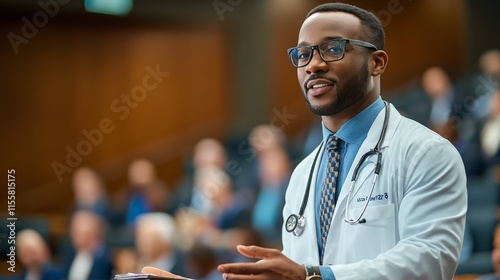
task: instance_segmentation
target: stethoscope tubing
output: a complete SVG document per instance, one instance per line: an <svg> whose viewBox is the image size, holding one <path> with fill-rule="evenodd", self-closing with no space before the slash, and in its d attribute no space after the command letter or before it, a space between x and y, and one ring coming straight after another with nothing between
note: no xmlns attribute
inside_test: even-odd
<svg viewBox="0 0 500 280"><path fill-rule="evenodd" d="M290 232L297 236L301 235L302 231L303 230L296 231L297 226L301 226L301 225L305 227L305 221L304 214L307 203L309 196L312 177L313 172L310 172L308 180L306 189L304 194L302 203L298 215L292 214L289 216L285 222L285 228L287 232ZM314 170L317 160L318 157L322 149L324 143L322 141L319 148L317 153L314 158L312 166L312 170ZM288 227L288 224L290 220L294 221L294 223L293 227Z"/></svg>
<svg viewBox="0 0 500 280"><path fill-rule="evenodd" d="M382 157L381 146L385 137L386 132L390 115L390 106L388 102L384 101L385 113L381 134L374 148L366 153L362 155L353 172L353 175L351 179L351 185L349 191L346 205L344 221L351 225L366 223L366 219L362 218L367 208L377 180L381 167ZM348 210L351 198L351 194L354 188L355 183L361 167L368 157L373 155L377 155L377 160L374 172L374 178L373 178L369 196L364 205L363 209L356 219L349 219ZM295 217L295 221L302 219L301 225L305 227L305 221L304 214L309 196L312 177L317 160L322 150L324 142L322 141L313 161L306 188L298 215L292 214L288 217L287 222L292 218ZM287 231L292 233L298 237L302 232L301 229L297 235L296 227L299 225L295 223L294 227L289 228L287 225L285 227Z"/></svg>
<svg viewBox="0 0 500 280"><path fill-rule="evenodd" d="M388 120L390 116L390 112L388 103L384 100L385 109L385 113L384 120L381 133L376 145L373 150L369 151L363 155L355 168L351 181L352 182L349 190L346 205L344 221L352 225L360 223L366 223L366 219L362 218L367 208L380 172L381 166L382 157L381 146L385 137L386 132L388 124ZM372 182L370 192L364 205L362 210L356 219L350 219L348 214L352 191L353 191L356 179L357 179L358 173L362 165L367 158L373 155L377 155L377 160L374 172L374 176Z"/></svg>

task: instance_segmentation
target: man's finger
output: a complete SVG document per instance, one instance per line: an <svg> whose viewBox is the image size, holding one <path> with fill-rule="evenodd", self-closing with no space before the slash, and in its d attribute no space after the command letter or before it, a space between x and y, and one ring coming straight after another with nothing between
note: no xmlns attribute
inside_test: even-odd
<svg viewBox="0 0 500 280"><path fill-rule="evenodd" d="M254 246L247 246L239 245L236 247L239 253L246 257L258 259L267 259L272 257L277 255L275 254L279 253L279 251L275 249L263 248L264 247Z"/></svg>
<svg viewBox="0 0 500 280"><path fill-rule="evenodd" d="M223 274L223 279L226 280L252 280L269 279L264 275L245 275L227 274Z"/></svg>
<svg viewBox="0 0 500 280"><path fill-rule="evenodd" d="M256 263L229 263L231 264L227 264L219 265L218 268L219 272L223 273L236 274L242 275L259 274L263 272L263 269Z"/></svg>

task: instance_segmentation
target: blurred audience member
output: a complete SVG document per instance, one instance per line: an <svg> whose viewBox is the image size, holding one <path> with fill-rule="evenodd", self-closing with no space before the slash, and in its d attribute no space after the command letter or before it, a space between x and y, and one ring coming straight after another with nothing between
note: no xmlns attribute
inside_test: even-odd
<svg viewBox="0 0 500 280"><path fill-rule="evenodd" d="M185 275L183 259L175 247L177 230L176 225L173 219L169 214L156 212L144 214L138 217L135 229L136 241L136 248L138 255L138 264L137 271L139 271L145 266L151 266L171 272L178 275Z"/></svg>
<svg viewBox="0 0 500 280"><path fill-rule="evenodd" d="M280 243L281 237L282 214L281 211L284 205L284 197L291 173L291 163L288 155L284 147L285 137L281 131L274 127L262 125L254 128L250 135L250 142L256 153L258 169L257 176L258 180L256 189L257 191L257 196L255 204L252 214L252 225L261 235L266 240L273 243Z"/></svg>
<svg viewBox="0 0 500 280"><path fill-rule="evenodd" d="M430 111L428 114L428 127L434 128L443 126L448 120L452 111L452 106L455 98L451 81L447 73L442 69L438 67L431 67L424 72L422 76L422 86L424 91L430 99Z"/></svg>
<svg viewBox="0 0 500 280"><path fill-rule="evenodd" d="M500 82L500 50L496 49L491 49L486 51L481 55L481 56L479 60L480 67L483 73L492 77L492 79L496 81L496 82Z"/></svg>
<svg viewBox="0 0 500 280"><path fill-rule="evenodd" d="M80 167L74 173L72 179L72 184L75 201L75 211L82 210L87 210L93 212L107 220L109 217L109 209L106 191L104 185L104 183L100 176L92 169L88 167Z"/></svg>
<svg viewBox="0 0 500 280"><path fill-rule="evenodd" d="M456 89L447 73L441 67L430 67L422 74L421 81L421 89L408 90L408 94L395 97L391 100L404 112L406 116L423 124L432 129L451 142L459 152L465 165L467 176L482 176L484 173L485 163L478 139L477 133L472 132L476 129L477 124L469 121L470 115L470 97L466 99L467 93Z"/></svg>
<svg viewBox="0 0 500 280"><path fill-rule="evenodd" d="M480 142L480 136L483 124L487 118L489 105L492 94L496 88L500 87L500 51L492 49L482 53L478 60L479 72L469 77L460 79L457 84L456 88L460 96L463 96L462 103L457 108L459 118L461 122L460 133L463 138L469 141Z"/></svg>
<svg viewBox="0 0 500 280"><path fill-rule="evenodd" d="M435 127L435 131L448 140L452 143L459 153L463 161L467 176L480 176L484 174L485 168L485 159L481 150L480 144L475 141L469 141L465 139L459 134L458 125L453 119L451 119L443 125Z"/></svg>
<svg viewBox="0 0 500 280"><path fill-rule="evenodd" d="M106 280L111 279L113 271L113 265L111 257L104 243L104 238L107 226L104 220L99 216L87 210L81 210L74 213L71 218L70 227L70 236L74 251L72 255L64 258L67 261L64 270L65 278L73 280Z"/></svg>
<svg viewBox="0 0 500 280"><path fill-rule="evenodd" d="M192 166L187 170L183 179L176 190L176 197L174 200L176 204L175 208L179 209L183 207L189 207L202 212L211 211L212 206L210 201L201 191L199 187L199 182L197 182L198 174L199 170L206 168L216 168L221 170L225 170L227 162L227 153L223 145L218 140L211 138L204 138L196 143L193 151L192 162Z"/></svg>
<svg viewBox="0 0 500 280"><path fill-rule="evenodd" d="M242 196L241 193L236 193L232 188L231 180L225 172L217 168L204 168L197 171L196 177L197 187L202 195L207 199L212 207L204 211L200 211L192 208L184 208L176 217L179 222L180 229L188 240L186 243L201 242L215 246L220 242L224 231L237 227L243 227L248 226L250 222L249 215L249 205L246 197Z"/></svg>
<svg viewBox="0 0 500 280"><path fill-rule="evenodd" d="M260 174L262 170L259 158L268 153L268 151L273 150L280 146L284 147L286 140L284 136L281 132L277 132L279 129L273 126L267 125L258 125L251 130L248 137L249 145L249 150L245 153L252 153L252 156L248 158L246 163L243 167L243 170L239 177L240 184L239 190L244 192L246 197L253 203L255 203L256 197L260 184Z"/></svg>
<svg viewBox="0 0 500 280"><path fill-rule="evenodd" d="M61 279L61 272L57 267L53 265L51 258L51 254L45 241L39 233L31 229L26 229L17 233L16 240L16 244L17 256L24 269L23 273L18 277L14 278L21 280L54 280Z"/></svg>
<svg viewBox="0 0 500 280"><path fill-rule="evenodd" d="M497 89L491 96L488 113L489 111L488 117L482 129L481 134L481 146L482 150L486 157L488 168L494 168L500 166L500 89Z"/></svg>
<svg viewBox="0 0 500 280"><path fill-rule="evenodd" d="M249 206L245 197L233 191L232 181L228 174L222 170L214 168L203 168L198 174L198 180L201 192L210 199L210 201L213 206L210 212L204 214L208 214L214 228L220 230L226 230L236 227L248 225L249 221L248 210Z"/></svg>
<svg viewBox="0 0 500 280"><path fill-rule="evenodd" d="M134 249L130 248L123 248L116 251L113 258L115 267L115 274L138 273L140 273L140 270L138 270L138 266L137 261L138 263L137 255Z"/></svg>
<svg viewBox="0 0 500 280"><path fill-rule="evenodd" d="M194 279L203 280L218 280L223 279L222 275L217 269L219 262L213 248L207 245L200 243L195 243L186 254L186 264L188 276Z"/></svg>
<svg viewBox="0 0 500 280"><path fill-rule="evenodd" d="M215 167L224 170L227 162L227 155L226 151L224 147L218 140L211 138L206 138L199 141L196 145L194 149L193 160L194 168Z"/></svg>
<svg viewBox="0 0 500 280"><path fill-rule="evenodd" d="M500 87L500 50L493 49L485 52L480 56L479 61L479 67L481 71L480 75L478 75L476 79L480 86L476 85L474 94L477 100L475 100L476 104L473 113L476 119L482 120L488 117L488 112L489 102L491 98L492 94L496 88Z"/></svg>
<svg viewBox="0 0 500 280"><path fill-rule="evenodd" d="M434 66L425 70L421 77L421 81L419 85L412 85L409 89L402 93L389 97L388 101L394 103L396 107L401 108L402 113L407 117L435 130L445 125L450 119L462 126L461 120L468 114L463 107L469 104L464 104L464 99L467 94L466 92L457 90L453 84L448 74L440 67Z"/></svg>
<svg viewBox="0 0 500 280"><path fill-rule="evenodd" d="M455 89L448 74L440 67L435 66L427 69L422 73L420 83L410 87L403 93L388 98L389 101L394 103L407 117L416 121L432 129L443 126L448 121L451 116L456 116L463 101L461 96Z"/></svg>
<svg viewBox="0 0 500 280"><path fill-rule="evenodd" d="M137 217L142 214L153 212L170 212L169 205L169 193L167 187L157 178L156 169L152 162L145 159L136 159L129 165L128 172L129 187L133 193L128 204L126 222L130 225L134 224Z"/></svg>

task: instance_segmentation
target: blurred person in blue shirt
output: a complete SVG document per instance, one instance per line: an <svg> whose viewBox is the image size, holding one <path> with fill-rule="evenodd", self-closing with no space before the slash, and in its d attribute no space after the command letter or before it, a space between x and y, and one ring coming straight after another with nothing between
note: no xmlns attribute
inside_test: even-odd
<svg viewBox="0 0 500 280"><path fill-rule="evenodd" d="M23 273L15 278L13 279L24 280L53 280L62 279L62 272L60 268L54 265L49 247L46 242L40 234L34 230L30 229L24 229L17 233L16 240L16 244L17 256L21 264L24 269Z"/></svg>

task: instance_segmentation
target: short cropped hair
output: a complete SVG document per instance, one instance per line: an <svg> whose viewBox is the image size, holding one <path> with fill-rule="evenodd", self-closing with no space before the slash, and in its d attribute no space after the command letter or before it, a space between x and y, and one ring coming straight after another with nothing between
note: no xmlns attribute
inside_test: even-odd
<svg viewBox="0 0 500 280"><path fill-rule="evenodd" d="M161 240L166 243L169 244L175 243L174 242L176 231L176 225L174 219L168 214L161 212L151 212L153 213L148 213L140 215L137 219L136 226L151 226L155 227L160 236Z"/></svg>
<svg viewBox="0 0 500 280"><path fill-rule="evenodd" d="M314 8L307 14L307 18L316 13L321 12L343 12L351 14L359 18L362 24L365 28L365 33L368 38L365 40L376 46L379 50L383 50L385 45L385 34L382 25L380 21L373 13L350 4L340 3L325 3L318 6Z"/></svg>

